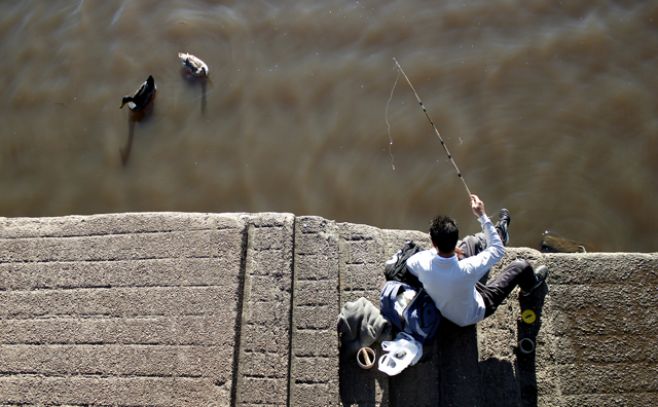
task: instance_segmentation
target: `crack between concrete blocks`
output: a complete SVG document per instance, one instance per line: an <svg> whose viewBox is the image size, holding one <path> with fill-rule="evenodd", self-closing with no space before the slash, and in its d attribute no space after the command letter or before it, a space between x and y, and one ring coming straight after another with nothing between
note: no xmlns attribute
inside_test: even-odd
<svg viewBox="0 0 658 407"><path fill-rule="evenodd" d="M293 348L295 332L294 325L295 303L295 290L296 286L295 271L296 243L297 233L296 234L297 221L297 217L294 216L292 223L291 261L290 268L291 275L290 276L290 296L289 321L289 329L288 358L287 381L287 389L286 406L291 407L292 389Z"/></svg>
<svg viewBox="0 0 658 407"><path fill-rule="evenodd" d="M233 365L231 381L230 406L236 406L237 402L239 382L240 353L242 345L241 341L242 339L241 335L245 300L245 295L247 272L247 260L249 244L249 233L252 226L248 221L245 221L245 226L242 233L241 255L240 259L238 283L238 291L235 324L234 322L235 329L233 359Z"/></svg>

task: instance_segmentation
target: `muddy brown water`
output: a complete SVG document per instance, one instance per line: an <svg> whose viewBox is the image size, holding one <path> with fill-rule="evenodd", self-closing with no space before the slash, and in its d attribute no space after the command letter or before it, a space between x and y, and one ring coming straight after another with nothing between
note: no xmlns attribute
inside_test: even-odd
<svg viewBox="0 0 658 407"><path fill-rule="evenodd" d="M503 205L512 211L512 245L538 248L542 233L547 229L605 251L658 251L658 74L658 3L647 1L394 1L335 1L0 1L0 75L3 87L0 102L0 216L52 216L133 211L283 211L381 227L425 230L431 217L442 212L457 218L465 234L478 230L461 184L407 84L398 76L392 57L399 59L455 158L471 190L481 195L491 216ZM132 93L151 73L159 87L152 111L140 121L131 122L127 109L119 110L121 96ZM205 59L211 69L209 82L190 81L182 75L176 54L183 50Z"/></svg>

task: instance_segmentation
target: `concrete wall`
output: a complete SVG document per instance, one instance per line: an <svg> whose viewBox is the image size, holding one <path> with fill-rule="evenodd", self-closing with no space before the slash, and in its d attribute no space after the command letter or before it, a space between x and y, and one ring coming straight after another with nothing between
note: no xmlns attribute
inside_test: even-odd
<svg viewBox="0 0 658 407"><path fill-rule="evenodd" d="M510 249L503 264L520 255L550 265L550 284L540 303L520 304L515 294L493 316L475 327L444 325L436 342L429 346L422 362L391 379L375 370L363 371L339 351L335 323L342 304L363 296L377 304L383 263L407 238L428 244L425 232L389 230L280 213L232 214L145 213L53 218L0 218L0 406L50 405L191 406L322 406L326 405L399 406L650 406L658 402L658 351L656 311L658 303L658 254L609 254L545 255L530 249ZM541 315L541 322L530 326L519 322L520 306L533 308ZM536 338L537 351L527 356L516 351L518 338L526 336Z"/></svg>

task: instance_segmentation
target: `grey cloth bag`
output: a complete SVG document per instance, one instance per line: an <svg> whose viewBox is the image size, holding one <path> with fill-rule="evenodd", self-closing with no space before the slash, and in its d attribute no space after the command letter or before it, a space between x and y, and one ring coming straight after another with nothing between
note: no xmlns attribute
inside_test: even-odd
<svg viewBox="0 0 658 407"><path fill-rule="evenodd" d="M355 301L345 303L338 318L338 329L343 349L351 355L356 353L362 347L371 345L378 340L382 339L387 339L390 335L390 324L381 314L378 308L365 298L362 297Z"/></svg>

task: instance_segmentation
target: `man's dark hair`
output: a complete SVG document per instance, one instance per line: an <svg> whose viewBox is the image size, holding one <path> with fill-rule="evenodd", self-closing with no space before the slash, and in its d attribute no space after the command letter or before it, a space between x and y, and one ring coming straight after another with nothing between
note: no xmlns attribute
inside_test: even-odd
<svg viewBox="0 0 658 407"><path fill-rule="evenodd" d="M430 228L430 236L433 243L440 252L445 253L450 253L455 249L459 236L459 232L456 221L451 218L446 216L438 216L433 219Z"/></svg>

